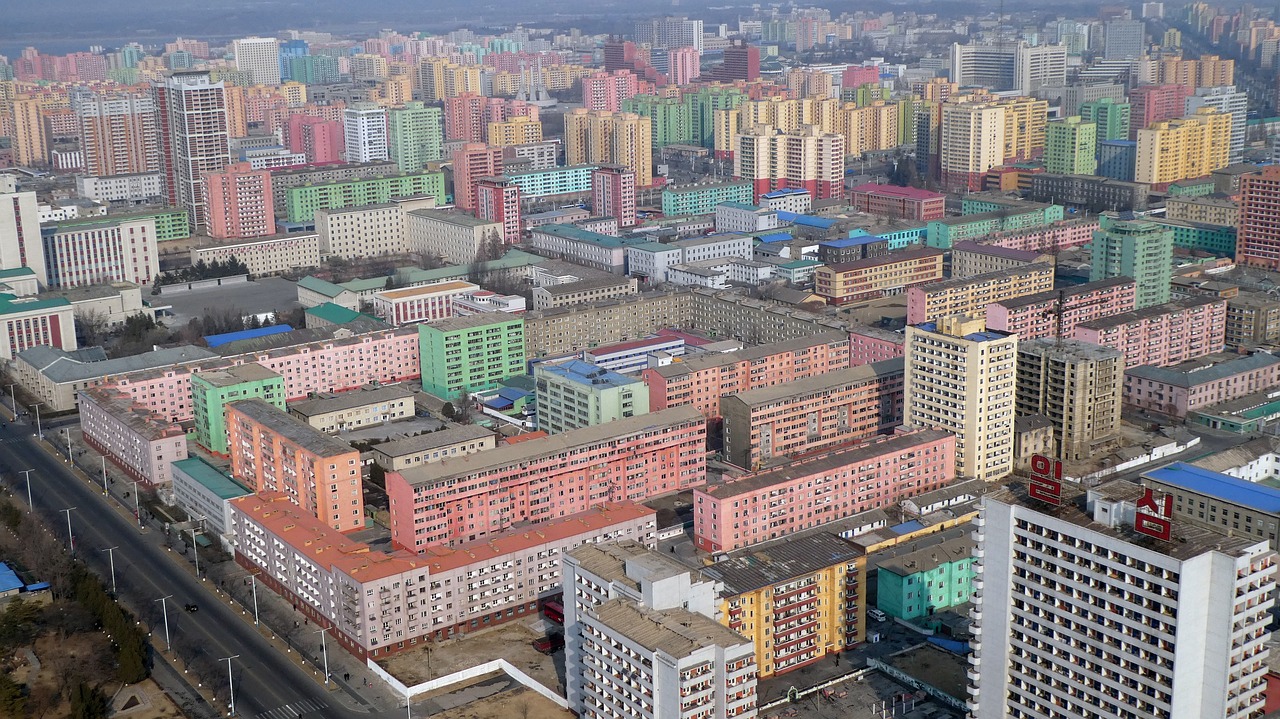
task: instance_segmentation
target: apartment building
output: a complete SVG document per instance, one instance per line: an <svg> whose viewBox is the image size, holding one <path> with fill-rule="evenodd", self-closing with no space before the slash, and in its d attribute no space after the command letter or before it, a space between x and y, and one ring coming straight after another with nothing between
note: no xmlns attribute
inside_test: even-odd
<svg viewBox="0 0 1280 719"><path fill-rule="evenodd" d="M714 214L716 206L723 203L734 202L744 204L752 204L755 198L753 184L749 182L725 182L721 183L702 183L694 185L665 188L662 193L662 213L668 217L679 216L696 216Z"/></svg>
<svg viewBox="0 0 1280 719"><path fill-rule="evenodd" d="M1240 355L1223 353L1204 356L1165 367L1146 365L1129 368L1125 371L1123 400L1126 405L1168 416L1182 418L1201 408L1244 397L1271 389L1280 381L1280 358L1263 351L1247 355Z"/></svg>
<svg viewBox="0 0 1280 719"><path fill-rule="evenodd" d="M774 459L791 458L836 447L886 432L902 422L903 361L895 359L835 371L779 385L756 389L720 398L720 413L724 420L724 454L727 461L746 469L757 469Z"/></svg>
<svg viewBox="0 0 1280 719"><path fill-rule="evenodd" d="M1043 226L1023 228L994 232L986 236L983 241L991 246L1018 250L1051 253L1087 244L1092 241L1092 235L1099 225L1096 218L1081 218L1079 219L1057 221Z"/></svg>
<svg viewBox="0 0 1280 719"><path fill-rule="evenodd" d="M1171 519L1168 501L1127 482L1115 481L1084 493L1015 484L983 498L976 533L972 654L969 660L969 712L976 719L1003 719L1010 716L1161 716L1177 719L1256 716L1263 706L1270 620L1276 582L1275 556L1265 539L1226 537Z"/></svg>
<svg viewBox="0 0 1280 719"><path fill-rule="evenodd" d="M1268 295L1257 293L1242 293L1227 300L1226 315L1225 344L1230 349L1259 344L1280 344L1280 302Z"/></svg>
<svg viewBox="0 0 1280 719"><path fill-rule="evenodd" d="M224 262L234 258L244 263L250 274L257 276L277 275L303 268L319 267L321 257L319 236L313 232L281 235L253 241L205 246L193 246L190 251L191 264L201 263Z"/></svg>
<svg viewBox="0 0 1280 719"><path fill-rule="evenodd" d="M907 323L914 324L936 321L950 315L982 315L990 304L1028 295L1049 291L1053 288L1054 268L1052 264L1034 264L1016 268L986 273L971 277L952 279L907 288Z"/></svg>
<svg viewBox="0 0 1280 719"><path fill-rule="evenodd" d="M842 263L824 265L817 268L814 274L814 289L828 304L837 305L903 293L909 286L942 281L944 252L940 250L921 248L893 252L886 255Z"/></svg>
<svg viewBox="0 0 1280 719"><path fill-rule="evenodd" d="M1028 340L1019 335L1017 365L1016 412L1021 416L1040 414L1047 417L1053 425L1055 447L1053 456L1065 461L1080 461L1099 454L1104 444L1113 440L1119 429L1125 358L1118 350L1073 340L1048 337Z"/></svg>
<svg viewBox="0 0 1280 719"><path fill-rule="evenodd" d="M397 472L421 464L492 449L496 446L496 437L491 431L476 425L453 425L442 430L375 445L370 450L375 463L387 471Z"/></svg>
<svg viewBox="0 0 1280 719"><path fill-rule="evenodd" d="M626 716L642 719L692 716L752 719L756 714L756 661L753 641L724 626L718 616L717 581L635 542L623 542L579 548L564 559L566 654L566 689L570 705L582 718L593 719Z"/></svg>
<svg viewBox="0 0 1280 719"><path fill-rule="evenodd" d="M427 196L433 197L437 205L443 205L445 198L445 186L442 172L426 172L407 175L393 175L287 187L284 191L284 204L276 204L277 209L283 207L289 222L307 222L313 220L317 210L364 206L390 202L394 199ZM274 171L272 177L274 183L278 176Z"/></svg>
<svg viewBox="0 0 1280 719"><path fill-rule="evenodd" d="M987 328L1018 335L1019 342L1044 337L1072 337L1078 324L1133 311L1135 307L1135 282L1128 277L1118 277L1010 299L987 305L985 313Z"/></svg>
<svg viewBox="0 0 1280 719"><path fill-rule="evenodd" d="M623 375L580 360L572 360L562 363L539 363L534 368L535 392L537 404L537 427L552 435L575 429L604 424L626 418L647 414L650 409L648 389L639 378Z"/></svg>
<svg viewBox="0 0 1280 719"><path fill-rule="evenodd" d="M1222 351L1225 344L1226 301L1213 296L1194 296L1164 304L1077 323L1072 335L1073 339L1114 348L1124 353L1126 369L1144 365L1167 366Z"/></svg>
<svg viewBox="0 0 1280 719"><path fill-rule="evenodd" d="M650 407L654 410L680 406L693 406L708 420L720 417L720 401L722 397L765 387L784 385L849 367L850 345L846 333L831 331L793 340L747 348L732 353L709 353L687 358L682 361L642 370L641 377L648 387Z"/></svg>
<svg viewBox="0 0 1280 719"><path fill-rule="evenodd" d="M474 262L479 251L490 238L500 238L504 235L502 223L477 218L462 212L426 209L418 209L406 213L405 224L408 252L438 257L448 265L465 265Z"/></svg>
<svg viewBox="0 0 1280 719"><path fill-rule="evenodd" d="M81 429L85 442L134 479L152 488L171 483L171 464L188 457L186 433L178 424L156 416L132 401L127 395L109 387L96 387L79 392L79 404Z"/></svg>
<svg viewBox="0 0 1280 719"><path fill-rule="evenodd" d="M835 534L814 532L793 538L733 552L703 570L707 576L722 583L720 610L722 623L754 643L759 678L780 675L808 665L861 642L865 631L865 568L862 551Z"/></svg>
<svg viewBox="0 0 1280 719"><path fill-rule="evenodd" d="M906 331L903 423L910 428L942 428L957 435L955 456L957 473L963 477L993 481L1008 475L1013 469L1013 424L1015 407L1017 338L1013 335L986 329L984 319L952 315L933 323L908 326Z"/></svg>
<svg viewBox="0 0 1280 719"><path fill-rule="evenodd" d="M420 375L423 390L445 400L457 399L462 394L492 388L501 380L525 373L524 323L522 317L503 312L489 312L451 318L417 326L419 338Z"/></svg>
<svg viewBox="0 0 1280 719"><path fill-rule="evenodd" d="M341 647L363 661L383 657L434 639L438 641L506 621L537 615L540 601L560 593L562 557L583 545L622 540L650 547L657 541L654 510L632 504L604 504L585 512L541 525L510 530L480 542L456 547L427 547L417 556L388 554L345 536L301 510L282 492L265 492L231 501L231 531L236 540L235 561L328 632Z"/></svg>
<svg viewBox="0 0 1280 719"><path fill-rule="evenodd" d="M1238 226L1239 206L1235 200L1215 195L1209 196L1173 196L1166 198L1166 219L1194 222L1233 227Z"/></svg>
<svg viewBox="0 0 1280 719"><path fill-rule="evenodd" d="M969 278L983 274L1020 268L1032 264L1055 263L1053 255L1037 251L1012 249L970 241L963 241L954 243L952 248L951 269L951 278Z"/></svg>
<svg viewBox="0 0 1280 719"><path fill-rule="evenodd" d="M1174 240L1174 230L1153 222L1116 219L1116 215L1104 215L1099 218L1100 225L1090 246L1091 258L1090 280L1095 281L1117 277L1132 278L1135 283L1135 309L1141 309L1169 302Z"/></svg>
<svg viewBox="0 0 1280 719"><path fill-rule="evenodd" d="M272 491L283 493L304 510L338 532L348 532L365 528L364 517L361 465L358 451L347 444L314 429L305 423L261 399L248 399L229 403L226 409L232 476L256 492Z"/></svg>
<svg viewBox="0 0 1280 719"><path fill-rule="evenodd" d="M568 283L537 287L533 291L534 310L540 310L577 305L583 303L634 295L638 294L638 281L632 277L605 277L597 279L590 279Z"/></svg>
<svg viewBox="0 0 1280 719"><path fill-rule="evenodd" d="M602 501L641 501L652 496L691 488L705 482L706 432L704 419L690 408L675 408L531 440L457 458L450 458L387 474L393 544L414 550L427 545L477 540L522 521L542 522L583 511Z"/></svg>
<svg viewBox="0 0 1280 719"><path fill-rule="evenodd" d="M835 522L868 510L890 507L905 499L945 486L955 478L955 436L946 431L930 429L900 434L794 461L736 477L726 474L721 482L693 490L694 542L703 552L726 552L790 536Z"/></svg>
<svg viewBox="0 0 1280 719"><path fill-rule="evenodd" d="M338 256L347 259L402 254L409 251L406 214L412 210L433 208L436 200L428 196L387 203L355 207L316 210L314 217L322 254Z"/></svg>
<svg viewBox="0 0 1280 719"><path fill-rule="evenodd" d="M672 325L693 327L712 337L737 339L756 344L770 344L808 336L831 330L847 331L846 323L780 303L753 298L738 292L697 288L692 291L692 314L687 325Z"/></svg>
<svg viewBox="0 0 1280 719"><path fill-rule="evenodd" d="M454 300L460 296L480 290L479 285L459 280L453 280L376 293L371 298L373 313L393 326L435 321L450 318L457 314L453 305Z"/></svg>
<svg viewBox="0 0 1280 719"><path fill-rule="evenodd" d="M334 396L321 396L288 405L287 412L313 428L331 435L412 417L416 415L415 392L403 386L372 386Z"/></svg>
<svg viewBox="0 0 1280 719"><path fill-rule="evenodd" d="M663 328L691 326L693 311L693 295L687 291L654 291L576 305L531 311L524 314L527 351L529 358L563 356L596 346L643 338Z"/></svg>
<svg viewBox="0 0 1280 719"><path fill-rule="evenodd" d="M851 327L849 331L850 351L850 366L857 366L879 361L902 357L904 353L905 335L901 332L896 332L874 327Z"/></svg>
<svg viewBox="0 0 1280 719"><path fill-rule="evenodd" d="M260 399L283 411L285 407L285 393L283 380L280 375L253 362L194 374L190 377L196 443L215 454L227 455L229 434L225 414L226 406L229 402L252 398Z"/></svg>
<svg viewBox="0 0 1280 719"><path fill-rule="evenodd" d="M638 244L646 240L620 238L589 231L576 226L551 224L537 227L531 231L530 243L534 250L546 256L560 258L588 267L623 275L626 265L626 248L630 245Z"/></svg>
<svg viewBox="0 0 1280 719"><path fill-rule="evenodd" d="M120 281L150 286L159 274L157 218L152 214L108 215L47 224L40 231L44 246L40 271L47 274L40 279L49 287L75 287Z"/></svg>
<svg viewBox="0 0 1280 719"><path fill-rule="evenodd" d="M871 183L858 186L850 189L850 204L858 211L889 218L925 221L943 218L945 214L945 195L921 189Z"/></svg>

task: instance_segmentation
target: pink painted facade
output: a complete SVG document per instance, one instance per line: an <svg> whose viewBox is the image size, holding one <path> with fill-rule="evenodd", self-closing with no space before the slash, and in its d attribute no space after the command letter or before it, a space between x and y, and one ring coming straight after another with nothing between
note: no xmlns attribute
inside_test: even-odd
<svg viewBox="0 0 1280 719"><path fill-rule="evenodd" d="M991 303L1046 292L1053 288L1054 268L1052 264L1040 263L963 278L955 278L927 284L907 286L907 323L913 325L956 314L980 316Z"/></svg>
<svg viewBox="0 0 1280 719"><path fill-rule="evenodd" d="M1055 290L990 304L986 308L986 322L988 328L1018 335L1019 341L1055 336L1057 329L1057 313L1060 295L1062 299L1062 337L1071 337L1080 323L1092 321L1133 311L1135 307L1135 282L1128 278L1113 278L1072 287L1061 294Z"/></svg>
<svg viewBox="0 0 1280 719"><path fill-rule="evenodd" d="M372 382L391 384L420 377L418 335L416 326L395 330L386 330L345 338L285 347L264 352L235 355L190 366L148 370L106 379L104 383L115 387L131 396L134 402L171 421L186 421L194 418L189 373L249 363L258 363L283 377L288 402L305 398L312 392L340 392L359 388Z"/></svg>
<svg viewBox="0 0 1280 719"><path fill-rule="evenodd" d="M904 356L905 335L877 328L864 328L851 331L849 336L850 344L850 366L860 366L884 360L898 358Z"/></svg>
<svg viewBox="0 0 1280 719"><path fill-rule="evenodd" d="M853 188L850 192L850 202L858 211L900 219L929 220L940 219L945 216L945 195L938 193L916 188L869 183Z"/></svg>
<svg viewBox="0 0 1280 719"><path fill-rule="evenodd" d="M79 400L81 429L86 442L133 478L150 486L171 484L171 463L188 458L186 432L178 425L156 416L131 401L128 395L106 386L81 391Z"/></svg>
<svg viewBox="0 0 1280 719"><path fill-rule="evenodd" d="M955 479L955 436L942 430L922 430L839 450L694 490L694 536L699 549L709 552L725 552L776 539L842 519L867 510L888 507L904 499L945 486Z"/></svg>
<svg viewBox="0 0 1280 719"><path fill-rule="evenodd" d="M545 522L588 510L602 502L636 501L697 486L705 482L706 422L693 408L681 407L498 447L491 450L386 474L393 545L415 551L429 545L450 545L477 540L501 531L518 522Z"/></svg>
<svg viewBox="0 0 1280 719"><path fill-rule="evenodd" d="M749 349L733 353L725 353L691 358L662 367L645 369L640 375L649 389L651 412L670 407L693 406L708 420L720 416L720 397L758 388L782 384L850 367L850 345L846 336L839 332L828 332L813 336Z"/></svg>
<svg viewBox="0 0 1280 719"><path fill-rule="evenodd" d="M1280 358L1265 352L1259 352L1252 355L1220 355L1167 368L1145 366L1126 371L1122 397L1125 405L1182 419L1198 409L1273 389L1280 383Z"/></svg>
<svg viewBox="0 0 1280 719"><path fill-rule="evenodd" d="M1093 232L1099 228L1098 221L1094 219L1083 219L1079 220L1066 220L1043 227L1030 228L993 233L983 238L981 243L1004 248L1036 252L1049 252L1081 246L1092 241Z"/></svg>
<svg viewBox="0 0 1280 719"><path fill-rule="evenodd" d="M1215 297L1198 296L1078 324L1072 334L1073 339L1111 347L1125 353L1126 369L1144 365L1167 366L1222 351L1225 345L1226 301Z"/></svg>

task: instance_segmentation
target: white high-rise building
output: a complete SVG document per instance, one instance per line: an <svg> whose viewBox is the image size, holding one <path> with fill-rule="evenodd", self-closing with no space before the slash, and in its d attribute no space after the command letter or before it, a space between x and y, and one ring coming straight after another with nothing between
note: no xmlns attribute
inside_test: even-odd
<svg viewBox="0 0 1280 719"><path fill-rule="evenodd" d="M562 559L565 616L567 696L572 709L585 719L699 717L720 719L756 717L756 660L753 642L716 621L720 584L660 553L629 539L617 543L581 546Z"/></svg>
<svg viewBox="0 0 1280 719"><path fill-rule="evenodd" d="M12 270L24 267L32 270L41 286L47 285L46 263L44 256L36 192L20 192L4 190L16 190L15 183L2 179L13 177L9 175L0 175L0 270Z"/></svg>
<svg viewBox="0 0 1280 719"><path fill-rule="evenodd" d="M362 163L389 160L388 133L386 109L376 104L368 102L359 102L347 107L344 111L344 126L345 154L347 162Z"/></svg>
<svg viewBox="0 0 1280 719"><path fill-rule="evenodd" d="M1186 115L1193 115L1200 107L1212 107L1220 112L1232 115L1232 130L1229 157L1231 163L1242 163L1247 127L1248 97L1245 92L1238 90L1236 86L1198 87L1193 95L1185 99Z"/></svg>
<svg viewBox="0 0 1280 719"><path fill-rule="evenodd" d="M281 83L279 41L275 38L250 37L242 39L234 40L232 44L235 62L238 69L247 72L252 84L277 85Z"/></svg>
<svg viewBox="0 0 1280 719"><path fill-rule="evenodd" d="M1068 48L1064 45L1030 45L1024 41L1004 44L952 44L950 79L963 87L977 86L996 91L1014 90L1029 95L1043 85L1065 84L1066 78Z"/></svg>
<svg viewBox="0 0 1280 719"><path fill-rule="evenodd" d="M175 73L153 84L152 89L162 143L168 143L161 153L168 203L187 209L189 223L194 230L205 218L205 189L202 174L221 172L230 162L228 119L224 83L211 81L210 73L202 71L186 71Z"/></svg>
<svg viewBox="0 0 1280 719"><path fill-rule="evenodd" d="M1238 719L1261 716L1265 697L1270 616L1276 588L1276 557L1266 538L1226 536L1173 520L1168 498L1126 481L1115 481L1084 493L1063 489L1050 475L1026 485L1018 483L984 496L977 524L969 708L973 719L1068 717L1084 719Z"/></svg>
<svg viewBox="0 0 1280 719"><path fill-rule="evenodd" d="M683 47L695 47L700 53L703 49L703 20L691 20L686 17L665 17L663 18L637 22L635 32L637 43L648 44L653 47L667 49Z"/></svg>
<svg viewBox="0 0 1280 719"><path fill-rule="evenodd" d="M907 327L904 351L905 363L904 425L915 428L941 428L956 434L956 472L963 477L992 481L1007 476L1013 469L1013 429L1016 399L1017 338L1013 335L985 329L985 319L954 315L929 323Z"/></svg>

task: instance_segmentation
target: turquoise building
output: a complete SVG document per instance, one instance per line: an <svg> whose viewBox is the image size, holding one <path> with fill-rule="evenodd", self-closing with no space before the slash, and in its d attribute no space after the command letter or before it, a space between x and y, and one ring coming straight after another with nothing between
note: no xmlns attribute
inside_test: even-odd
<svg viewBox="0 0 1280 719"><path fill-rule="evenodd" d="M895 556L877 563L877 608L894 618L912 620L930 616L937 612L971 601L973 589L975 542L968 534L938 544Z"/></svg>

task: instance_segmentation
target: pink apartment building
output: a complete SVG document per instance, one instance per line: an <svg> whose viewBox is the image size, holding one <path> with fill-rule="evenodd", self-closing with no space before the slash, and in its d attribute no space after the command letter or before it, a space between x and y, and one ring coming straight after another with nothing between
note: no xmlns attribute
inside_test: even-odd
<svg viewBox="0 0 1280 719"><path fill-rule="evenodd" d="M276 234L275 215L270 170L253 170L249 162L229 164L223 171L203 174L206 190L206 221L210 237L220 239L244 239L270 236Z"/></svg>
<svg viewBox="0 0 1280 719"><path fill-rule="evenodd" d="M746 469L755 469L773 460L828 450L886 432L901 423L903 414L904 360L900 358L836 371L782 384L721 397L721 413L724 418L724 455L729 462Z"/></svg>
<svg viewBox="0 0 1280 719"><path fill-rule="evenodd" d="M1053 290L989 304L986 308L986 321L988 329L1017 334L1020 341L1055 336L1058 331L1058 310L1061 302L1061 337L1072 337L1078 324L1133 311L1135 304L1135 282L1129 278L1119 277L1083 284L1059 291Z"/></svg>
<svg viewBox="0 0 1280 719"><path fill-rule="evenodd" d="M315 164L341 162L344 145L344 134L342 122L309 115L292 115L288 117L287 134L290 152L304 154L308 163Z"/></svg>
<svg viewBox="0 0 1280 719"><path fill-rule="evenodd" d="M641 84L635 74L620 68L611 73L601 71L582 78L583 104L587 110L616 112L620 111L622 101L633 97L639 93Z"/></svg>
<svg viewBox="0 0 1280 719"><path fill-rule="evenodd" d="M188 458L186 432L179 425L157 416L132 401L128 395L109 387L98 387L80 391L80 424L85 441L136 480L153 487L171 482L170 467L172 463Z"/></svg>
<svg viewBox="0 0 1280 719"><path fill-rule="evenodd" d="M1184 418L1198 409L1272 389L1280 382L1280 357L1264 352L1257 352L1251 355L1217 354L1186 361L1170 367L1141 366L1126 370L1122 397L1125 405L1177 418Z"/></svg>
<svg viewBox="0 0 1280 719"><path fill-rule="evenodd" d="M726 552L790 535L873 509L888 507L904 499L942 487L955 479L955 436L948 432L933 429L906 433L749 474L694 490L694 531L696 547L706 552Z"/></svg>
<svg viewBox="0 0 1280 719"><path fill-rule="evenodd" d="M905 334L874 327L860 327L849 331L850 349L850 366L859 366L890 359L900 358L904 356Z"/></svg>
<svg viewBox="0 0 1280 719"><path fill-rule="evenodd" d="M1085 245L1092 241L1093 232L1099 228L1097 219L1078 219L1061 221L1042 227L1037 227L991 233L983 238L981 243L1009 249L1051 253L1064 249Z"/></svg>
<svg viewBox="0 0 1280 719"><path fill-rule="evenodd" d="M246 363L257 363L283 377L287 401L302 399L314 392L339 392L351 390L373 383L392 384L420 377L418 334L416 326L287 346L211 360L195 365L146 370L106 379L106 383L130 395L135 403L162 417L175 422L190 421L194 416L189 378L191 372L220 369Z"/></svg>
<svg viewBox="0 0 1280 719"><path fill-rule="evenodd" d="M1054 280L1054 265L1046 263L1039 263L1020 267L985 273L965 278L955 278L907 287L907 324L918 324L957 314L980 316L991 303L1048 291L1052 289Z"/></svg>
<svg viewBox="0 0 1280 719"><path fill-rule="evenodd" d="M945 195L923 189L868 183L853 188L850 192L850 202L858 211L897 219L920 220L924 221L938 219L945 216Z"/></svg>
<svg viewBox="0 0 1280 719"><path fill-rule="evenodd" d="M1117 349L1125 355L1126 369L1144 365L1167 366L1222 351L1225 345L1226 301L1216 297L1196 296L1117 315L1078 323L1071 338Z"/></svg>
<svg viewBox="0 0 1280 719"><path fill-rule="evenodd" d="M656 512L633 503L607 504L553 522L508 531L485 540L455 548L426 547L421 555L403 551L387 554L337 532L301 510L283 493L267 492L231 501L231 530L237 538L235 560L324 629L347 651L364 661L415 647L429 639L443 640L456 634L538 614L541 602L561 593L561 556L584 544L630 539L652 548L656 542Z"/></svg>
<svg viewBox="0 0 1280 719"><path fill-rule="evenodd" d="M418 551L427 546L475 541L502 531L519 522L545 522L582 512L602 502L638 501L700 485L705 481L706 425L704 417L691 407L679 407L503 446L486 451L387 474L386 485L389 498L392 540L395 547Z"/></svg>
<svg viewBox="0 0 1280 719"><path fill-rule="evenodd" d="M815 376L850 367L850 343L846 333L832 331L798 339L754 347L731 353L711 353L686 359L665 366L643 370L641 376L649 390L651 410L682 406L694 406L707 420L720 417L720 397Z"/></svg>

